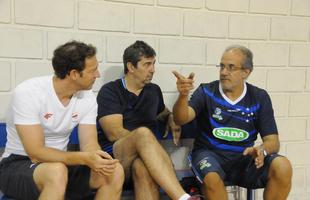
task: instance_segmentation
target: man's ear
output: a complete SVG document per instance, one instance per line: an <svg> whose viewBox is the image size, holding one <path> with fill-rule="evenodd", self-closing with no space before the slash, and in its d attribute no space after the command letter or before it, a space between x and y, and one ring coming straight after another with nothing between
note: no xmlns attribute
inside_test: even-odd
<svg viewBox="0 0 310 200"><path fill-rule="evenodd" d="M67 76L69 76L72 80L76 80L79 76L80 78L80 71L79 73L76 69L72 69Z"/></svg>
<svg viewBox="0 0 310 200"><path fill-rule="evenodd" d="M247 69L243 69L243 76L244 80L248 78L252 71L253 70Z"/></svg>
<svg viewBox="0 0 310 200"><path fill-rule="evenodd" d="M131 62L127 62L127 66L128 72L132 73L133 72L135 67L134 66Z"/></svg>

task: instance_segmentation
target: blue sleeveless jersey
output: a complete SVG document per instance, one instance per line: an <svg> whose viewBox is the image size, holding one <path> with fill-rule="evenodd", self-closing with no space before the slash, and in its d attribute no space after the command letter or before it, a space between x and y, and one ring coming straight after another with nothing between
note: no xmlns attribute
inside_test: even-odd
<svg viewBox="0 0 310 200"><path fill-rule="evenodd" d="M232 104L224 99L219 89L219 81L215 81L210 83L200 85L193 94L189 102L189 106L193 108L196 114L197 128L196 138L194 144L194 149L206 147L210 149L217 149L238 152L242 152L247 147L253 146L254 142L257 138L258 132L263 137L272 134L278 134L272 106L270 98L266 91L250 84L246 83L247 90L245 96L240 101L235 104Z"/></svg>

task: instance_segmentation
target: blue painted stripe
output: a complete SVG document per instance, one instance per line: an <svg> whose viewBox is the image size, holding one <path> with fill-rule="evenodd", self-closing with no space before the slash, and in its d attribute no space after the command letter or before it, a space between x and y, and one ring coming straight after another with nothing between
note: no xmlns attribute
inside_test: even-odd
<svg viewBox="0 0 310 200"><path fill-rule="evenodd" d="M240 117L235 115L228 112L222 111L222 113L228 116L232 117L241 121L242 121L246 122L247 120L252 121L256 118L254 117L247 117L249 118L244 117Z"/></svg>
<svg viewBox="0 0 310 200"><path fill-rule="evenodd" d="M217 103L223 106L227 107L231 109L238 109L242 111L242 112L249 113L257 111L260 107L260 104L257 104L252 106L248 108L246 108L242 106L236 105L232 105L224 100L216 97L215 98L214 94L209 91L208 90L206 87L203 87L203 90L206 95L207 95L213 100Z"/></svg>

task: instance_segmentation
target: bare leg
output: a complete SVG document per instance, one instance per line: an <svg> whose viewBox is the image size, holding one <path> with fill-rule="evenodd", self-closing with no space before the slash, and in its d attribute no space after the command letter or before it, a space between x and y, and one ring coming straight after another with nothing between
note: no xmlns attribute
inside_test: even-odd
<svg viewBox="0 0 310 200"><path fill-rule="evenodd" d="M67 179L68 170L66 166L62 163L43 163L39 165L38 165L34 171L33 177L36 184L41 192L39 198L41 200L60 200L64 199L67 184L68 178Z"/></svg>
<svg viewBox="0 0 310 200"><path fill-rule="evenodd" d="M218 174L219 173L213 172L209 172L204 178L203 191L206 199L211 200L228 200L228 195L224 183Z"/></svg>
<svg viewBox="0 0 310 200"><path fill-rule="evenodd" d="M138 200L159 200L159 190L158 186L150 175L143 162L140 158L138 158L133 161L132 168L132 176L134 184L135 195L135 199Z"/></svg>
<svg viewBox="0 0 310 200"><path fill-rule="evenodd" d="M264 199L267 200L284 200L287 198L291 188L292 168L290 163L287 158L283 157L276 157L272 162L270 167L269 172L268 182L264 192Z"/></svg>
<svg viewBox="0 0 310 200"><path fill-rule="evenodd" d="M114 172L114 173L109 176L101 176L97 174L92 171L91 173L90 182L90 187L93 188L98 188L95 198L96 200L103 199L115 200L119 200L121 197L122 188L124 180L124 174L122 166L118 163L117 166Z"/></svg>
<svg viewBox="0 0 310 200"><path fill-rule="evenodd" d="M125 170L126 177L128 177L128 173L131 173L130 168L134 160L138 157L141 159L151 176L157 184L163 188L170 198L176 200L180 198L185 192L180 185L173 168L172 163L168 155L161 145L158 142L151 131L147 128L141 127L133 131L125 137L120 139L114 144L113 148L114 156L119 159Z"/></svg>

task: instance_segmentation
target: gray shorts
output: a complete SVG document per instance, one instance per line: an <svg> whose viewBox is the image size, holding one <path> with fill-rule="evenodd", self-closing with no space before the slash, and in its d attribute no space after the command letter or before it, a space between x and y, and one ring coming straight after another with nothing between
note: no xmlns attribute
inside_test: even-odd
<svg viewBox="0 0 310 200"><path fill-rule="evenodd" d="M0 164L0 190L7 196L19 200L34 200L38 199L40 192L37 187L33 179L33 173L35 169L40 163L36 164L32 163L30 159L26 156L12 154L8 158L3 158ZM92 190L89 186L90 173L90 169L86 166L69 166L68 169L69 172L68 177L68 182L66 190L66 199L85 199L86 196L90 196L92 194Z"/></svg>
<svg viewBox="0 0 310 200"><path fill-rule="evenodd" d="M201 183L203 179L209 172L214 172L218 173L220 177L224 180L225 185L235 185L250 189L263 188L267 185L268 175L269 168L273 159L281 155L278 154L271 154L266 156L264 160L264 164L262 168L257 169L255 165L254 159L250 156L244 156L240 153L217 150L202 149L198 149L189 154L189 159L193 172Z"/></svg>

